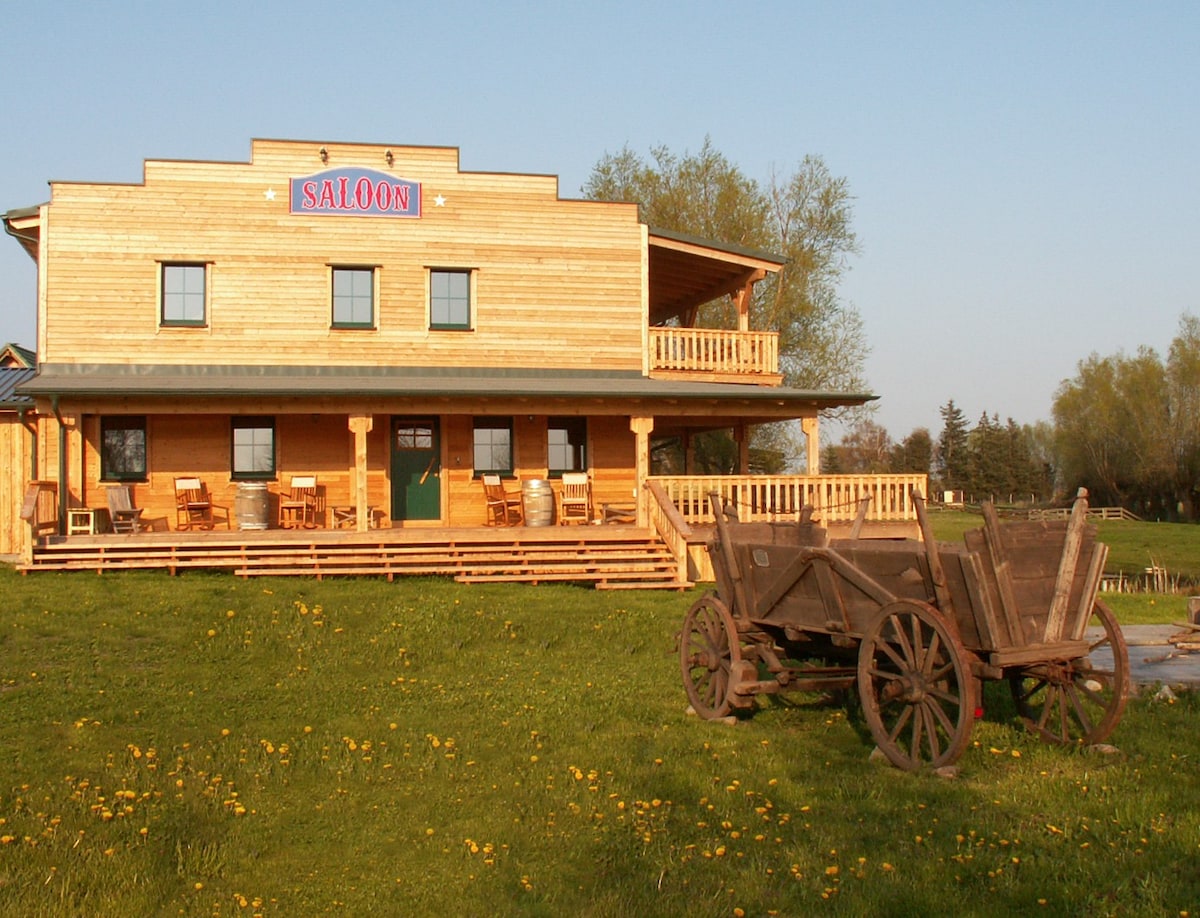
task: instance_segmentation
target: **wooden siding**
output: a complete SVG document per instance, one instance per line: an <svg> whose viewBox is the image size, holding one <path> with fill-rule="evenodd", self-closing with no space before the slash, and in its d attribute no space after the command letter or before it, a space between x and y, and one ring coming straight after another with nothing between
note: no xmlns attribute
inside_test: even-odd
<svg viewBox="0 0 1200 918"><path fill-rule="evenodd" d="M0 555L17 555L21 553L28 527L20 518L26 483L32 476L28 475L33 440L29 429L22 423L17 412L0 412L0 469L5 470L0 476Z"/></svg>
<svg viewBox="0 0 1200 918"><path fill-rule="evenodd" d="M254 142L251 164L146 162L144 185L53 183L41 274L48 281L42 311L43 363L547 366L642 370L645 323L642 242L635 206L558 199L555 177L459 173L456 150L392 147L394 165L385 164L385 145L327 145L329 164L320 162L317 143ZM423 215L419 218L290 215L289 180L339 166L371 168L423 183ZM202 328L159 327L159 266L164 260L208 263L207 325ZM377 266L376 329L331 329L330 265ZM426 268L472 268L473 330L430 331Z"/></svg>

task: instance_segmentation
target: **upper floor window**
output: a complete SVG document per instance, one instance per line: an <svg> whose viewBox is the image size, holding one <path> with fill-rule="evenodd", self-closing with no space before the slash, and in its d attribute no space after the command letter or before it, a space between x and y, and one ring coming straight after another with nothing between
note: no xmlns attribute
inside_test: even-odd
<svg viewBox="0 0 1200 918"><path fill-rule="evenodd" d="M553 417L548 419L548 469L551 477L561 477L562 473L587 471L586 446L587 426L585 418L569 417Z"/></svg>
<svg viewBox="0 0 1200 918"><path fill-rule="evenodd" d="M504 475L511 475L513 471L513 452L512 418L476 418L474 422L473 447L473 460L474 472L476 476L486 473L496 473Z"/></svg>
<svg viewBox="0 0 1200 918"><path fill-rule="evenodd" d="M161 282L161 325L202 326L206 324L206 264L163 264Z"/></svg>
<svg viewBox="0 0 1200 918"><path fill-rule="evenodd" d="M374 268L358 268L336 267L332 269L332 323L334 327L373 328L375 320Z"/></svg>
<svg viewBox="0 0 1200 918"><path fill-rule="evenodd" d="M145 416L115 416L100 418L100 447L101 479L118 481L145 480L147 476L146 422Z"/></svg>
<svg viewBox="0 0 1200 918"><path fill-rule="evenodd" d="M233 417L231 428L231 476L236 479L257 479L274 478L276 473L275 422L273 417Z"/></svg>
<svg viewBox="0 0 1200 918"><path fill-rule="evenodd" d="M431 269L430 274L430 327L436 329L471 329L471 310L470 283L471 271L465 270Z"/></svg>

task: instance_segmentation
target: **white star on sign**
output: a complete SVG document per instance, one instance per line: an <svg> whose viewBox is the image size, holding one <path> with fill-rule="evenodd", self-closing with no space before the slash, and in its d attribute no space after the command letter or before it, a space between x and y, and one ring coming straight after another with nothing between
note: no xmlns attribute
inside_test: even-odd
<svg viewBox="0 0 1200 918"><path fill-rule="evenodd" d="M435 197L434 203L436 207L443 207L445 204L445 198L440 194Z"/></svg>
<svg viewBox="0 0 1200 918"><path fill-rule="evenodd" d="M264 198L268 201L274 201L276 194L273 188L268 188L264 193Z"/></svg>

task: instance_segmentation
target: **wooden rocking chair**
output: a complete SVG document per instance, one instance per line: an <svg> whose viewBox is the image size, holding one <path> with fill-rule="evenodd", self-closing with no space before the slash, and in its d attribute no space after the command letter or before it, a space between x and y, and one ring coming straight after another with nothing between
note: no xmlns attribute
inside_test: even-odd
<svg viewBox="0 0 1200 918"><path fill-rule="evenodd" d="M510 526L523 523L523 510L522 499L519 494L509 494L505 489L498 474L484 474L482 479L487 505L488 525Z"/></svg>
<svg viewBox="0 0 1200 918"><path fill-rule="evenodd" d="M205 485L198 477L183 477L175 479L177 522L177 529L190 530L194 528L209 529L215 528L216 516L220 513L227 528L231 528L228 508L213 503Z"/></svg>

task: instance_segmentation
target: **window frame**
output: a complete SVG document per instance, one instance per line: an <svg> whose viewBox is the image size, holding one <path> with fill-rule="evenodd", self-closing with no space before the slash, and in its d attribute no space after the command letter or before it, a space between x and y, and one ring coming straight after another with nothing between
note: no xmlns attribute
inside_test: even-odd
<svg viewBox="0 0 1200 918"><path fill-rule="evenodd" d="M376 326L378 312L377 265L357 265L335 264L330 266L330 311L331 328L340 329L364 329L373 330ZM338 305L337 282L339 273L352 274L369 274L370 292L370 319L364 322L351 319L338 320ZM350 304L352 308L360 295L355 293L350 293Z"/></svg>
<svg viewBox="0 0 1200 918"><path fill-rule="evenodd" d="M429 318L429 326L430 330L470 331L474 330L474 269L466 268L429 267L427 283ZM444 276L451 277L464 277L466 282L465 304L466 317L464 322L448 321L451 316L449 311L452 304L461 301L448 292L445 296L436 295L434 290L435 278ZM445 317L447 321L438 321L436 315L438 304L445 302L447 313Z"/></svg>
<svg viewBox="0 0 1200 918"><path fill-rule="evenodd" d="M578 416L552 416L547 418L547 461L548 477L552 479L560 479L564 473L586 472L588 468L588 426L586 417ZM570 451L574 464L569 467L555 467L554 462L556 445L550 441L554 430L562 430L567 432L566 443L558 446Z"/></svg>
<svg viewBox="0 0 1200 918"><path fill-rule="evenodd" d="M509 478L515 477L515 441L513 420L512 416L480 416L473 419L472 436L472 462L473 478L477 479L486 474L494 474ZM482 430L507 430L507 444L508 454L506 467L479 466L479 449L483 448L494 451L497 447L495 442L480 444L479 435Z"/></svg>
<svg viewBox="0 0 1200 918"><path fill-rule="evenodd" d="M148 480L148 447L147 420L145 415L105 415L100 417L99 433L100 481L132 482ZM140 432L141 445L140 468L114 469L112 461L114 457L106 442L109 431Z"/></svg>
<svg viewBox="0 0 1200 918"><path fill-rule="evenodd" d="M277 459L278 451L276 419L272 416L232 416L230 422L230 471L231 479L237 481L251 481L272 480L277 477ZM240 469L238 465L239 455L238 430L270 430L270 456L269 469ZM260 449L262 445L254 442L247 444L251 450Z"/></svg>
<svg viewBox="0 0 1200 918"><path fill-rule="evenodd" d="M161 261L159 273L159 327L202 328L208 326L209 284L209 264L204 262L172 261ZM197 293L187 289L186 272L183 276L184 284L182 290L168 289L174 286L169 281L169 275L177 270L183 272L198 269L201 273L201 288L200 293L201 317L197 319L186 317L186 306ZM183 307L183 314L178 316L168 315L168 304Z"/></svg>

